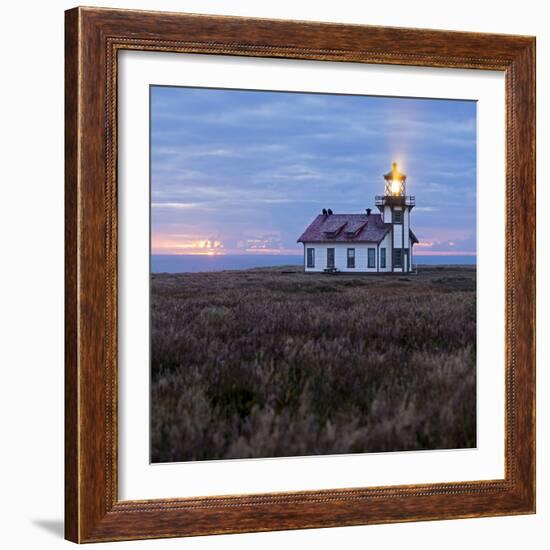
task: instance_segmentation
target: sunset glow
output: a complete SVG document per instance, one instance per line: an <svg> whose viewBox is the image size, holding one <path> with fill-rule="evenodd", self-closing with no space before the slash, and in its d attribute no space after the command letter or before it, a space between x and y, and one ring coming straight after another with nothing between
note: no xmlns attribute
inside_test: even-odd
<svg viewBox="0 0 550 550"><path fill-rule="evenodd" d="M475 257L477 253L468 251L454 251L456 250L448 251L435 251L417 250L415 245L414 252L414 257L421 256L466 256Z"/></svg>

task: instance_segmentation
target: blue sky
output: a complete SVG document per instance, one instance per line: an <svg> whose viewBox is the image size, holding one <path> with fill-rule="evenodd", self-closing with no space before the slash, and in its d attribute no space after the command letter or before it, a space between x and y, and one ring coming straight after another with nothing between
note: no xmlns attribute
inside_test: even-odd
<svg viewBox="0 0 550 550"><path fill-rule="evenodd" d="M151 176L152 254L215 254L302 253L302 246L295 241L322 208L330 208L336 213L361 213L370 206L375 211L373 196L384 193L383 175L395 160L407 175L407 194L416 196L416 208L412 211L411 226L421 242L414 250L419 254L474 254L476 249L476 103L465 101L167 87L153 86L151 90Z"/></svg>

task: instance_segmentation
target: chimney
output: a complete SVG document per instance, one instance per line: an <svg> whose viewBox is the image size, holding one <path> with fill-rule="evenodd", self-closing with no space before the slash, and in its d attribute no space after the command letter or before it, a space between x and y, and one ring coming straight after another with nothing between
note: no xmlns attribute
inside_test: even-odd
<svg viewBox="0 0 550 550"><path fill-rule="evenodd" d="M371 214L372 209L371 208L367 208L366 210L367 216L370 216Z"/></svg>

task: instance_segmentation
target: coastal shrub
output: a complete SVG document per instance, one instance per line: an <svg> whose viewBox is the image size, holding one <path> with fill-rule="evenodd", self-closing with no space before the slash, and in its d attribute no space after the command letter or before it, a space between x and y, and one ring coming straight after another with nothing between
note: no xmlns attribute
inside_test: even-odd
<svg viewBox="0 0 550 550"><path fill-rule="evenodd" d="M476 443L476 276L474 268L449 268L427 268L405 280L389 276L334 276L288 273L275 269L152 276L151 315L151 449L153 462L457 448L473 447Z"/></svg>

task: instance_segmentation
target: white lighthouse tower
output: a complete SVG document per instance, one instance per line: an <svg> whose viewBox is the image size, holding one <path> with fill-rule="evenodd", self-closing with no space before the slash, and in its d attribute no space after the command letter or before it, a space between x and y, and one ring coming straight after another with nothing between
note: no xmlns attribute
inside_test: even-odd
<svg viewBox="0 0 550 550"><path fill-rule="evenodd" d="M398 171L397 163L393 161L391 171L384 175L385 185L384 196L375 196L375 203L381 213L383 222L391 225L390 237L391 267L391 272L408 272L412 271L413 260L412 251L415 240L410 229L410 214L415 204L415 197L406 195L406 175Z"/></svg>

